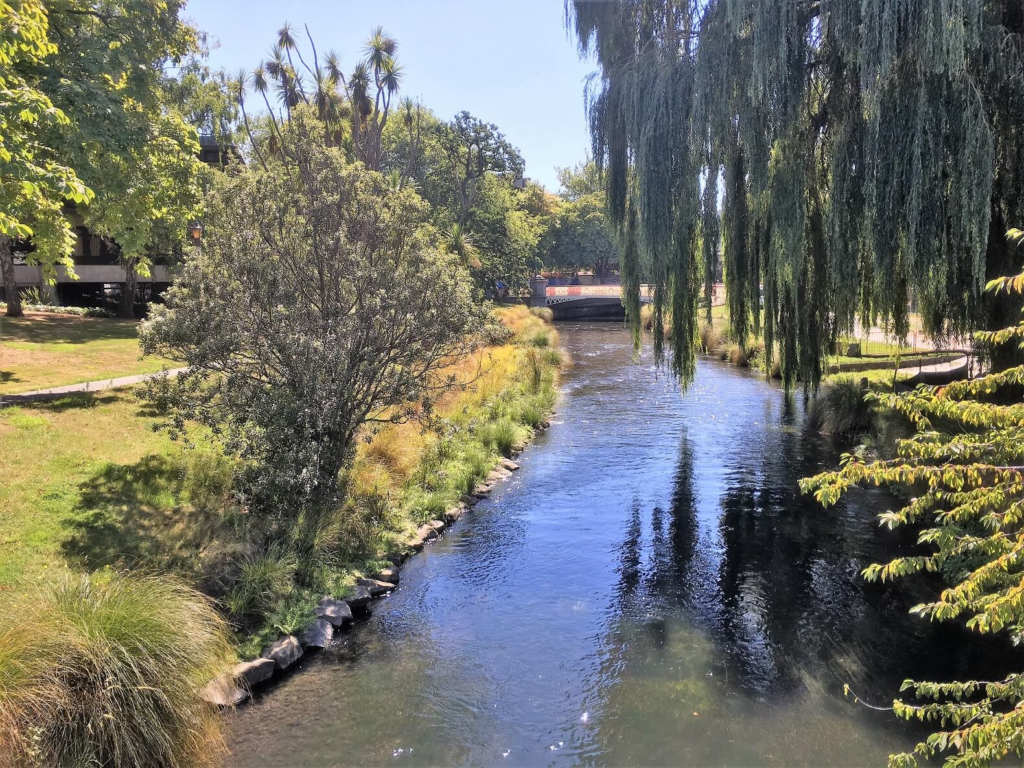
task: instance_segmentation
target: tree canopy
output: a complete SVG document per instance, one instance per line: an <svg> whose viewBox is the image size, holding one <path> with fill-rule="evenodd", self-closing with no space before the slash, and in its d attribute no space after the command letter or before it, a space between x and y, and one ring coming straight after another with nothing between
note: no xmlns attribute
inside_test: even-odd
<svg viewBox="0 0 1024 768"><path fill-rule="evenodd" d="M144 349L187 365L189 372L162 383L155 396L172 407L178 432L191 420L206 424L224 436L228 449L253 466L242 489L256 510L279 517L305 508L325 508L335 501L338 472L350 461L358 429L368 421L401 422L449 382L439 371L472 343L473 312L467 275L439 245L424 203L413 190L396 188L386 176L346 160L343 150L329 145L314 108L296 104L290 121L280 129L286 149L263 167L251 167L219 178L208 201L202 248L191 257L168 294L166 311L158 307L140 332Z"/></svg>
<svg viewBox="0 0 1024 768"><path fill-rule="evenodd" d="M619 260L619 247L607 217L604 190L596 165L590 160L575 167L559 169L561 201L542 237L540 247L542 259L546 268L577 271L583 269L592 270L597 277L603 278L608 276Z"/></svg>
<svg viewBox="0 0 1024 768"><path fill-rule="evenodd" d="M986 321L982 290L987 275L1004 274L1014 261L1001 239L1007 223L1024 213L1024 140L1024 10L1018 0L958 0L954 2L858 0L628 0L596 4L580 0L567 4L582 51L596 54L601 76L591 82L589 113L596 162L605 173L611 221L627 237L626 284L636 287L640 273L655 286L654 321L660 326L671 308L674 371L685 380L693 373L695 307L720 230L724 243L724 268L731 322L742 344L752 331L763 334L769 366L777 349L785 382L819 382L829 344L859 316L866 323L879 320L905 336L909 300L916 298L930 333L963 333Z"/></svg>
<svg viewBox="0 0 1024 768"><path fill-rule="evenodd" d="M57 48L49 38L49 20L43 4L37 0L19 0L13 3L0 2L0 262L9 315L21 315L21 309L15 281L12 248L13 241L32 238L34 247L27 257L29 263L40 263L51 278L55 263L72 268L73 233L62 210L66 202L88 203L94 195L68 164L65 154L44 128L63 129L70 123L69 118L40 87L37 79L25 73L43 66L56 54Z"/></svg>

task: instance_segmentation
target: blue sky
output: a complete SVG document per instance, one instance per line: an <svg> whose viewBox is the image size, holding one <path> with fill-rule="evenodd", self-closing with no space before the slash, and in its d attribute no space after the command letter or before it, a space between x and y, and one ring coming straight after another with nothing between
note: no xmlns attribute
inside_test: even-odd
<svg viewBox="0 0 1024 768"><path fill-rule="evenodd" d="M403 95L419 98L444 120L464 109L497 126L522 153L526 162L526 175L557 192L556 166L571 166L583 159L590 145L584 112L583 81L596 65L579 59L574 39L566 35L563 0L309 0L190 0L184 15L209 34L217 47L211 52L211 66L233 73L243 67L250 70L266 57L284 20L299 28L308 23L319 52L336 49L347 72L361 56L364 42L373 27L381 24L399 43L399 59L404 68Z"/></svg>

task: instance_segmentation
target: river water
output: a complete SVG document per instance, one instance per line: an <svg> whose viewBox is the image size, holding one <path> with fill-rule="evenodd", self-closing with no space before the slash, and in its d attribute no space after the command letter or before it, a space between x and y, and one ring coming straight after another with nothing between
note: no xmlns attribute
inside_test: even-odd
<svg viewBox="0 0 1024 768"><path fill-rule="evenodd" d="M901 544L874 519L886 497L857 491L840 507L826 511L798 493L797 479L836 465L840 448L804 430L802 397L789 397L753 373L713 361L700 361L695 382L684 395L645 358L634 362L627 333L617 324L561 325L562 342L574 359L552 427L521 456L521 470L438 541L404 565L400 590L374 605L374 614L329 650L313 656L229 718L230 765L248 768L260 766L884 765L887 753L912 746L919 731L842 697L846 682L865 700L888 704L904 677L943 679L981 673L992 661L992 647L966 641L955 628L936 627L906 614L925 594L862 582L858 571Z"/></svg>

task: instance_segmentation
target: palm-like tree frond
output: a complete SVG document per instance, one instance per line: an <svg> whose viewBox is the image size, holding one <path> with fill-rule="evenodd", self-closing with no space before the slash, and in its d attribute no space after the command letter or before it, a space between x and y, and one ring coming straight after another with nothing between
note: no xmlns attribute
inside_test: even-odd
<svg viewBox="0 0 1024 768"><path fill-rule="evenodd" d="M294 28L289 22L285 21L283 25L278 31L278 46L285 50L295 50L297 46L294 33Z"/></svg>
<svg viewBox="0 0 1024 768"><path fill-rule="evenodd" d="M364 52L370 66L376 70L380 70L387 59L392 59L397 51L397 41L386 33L382 26L377 26L365 44Z"/></svg>

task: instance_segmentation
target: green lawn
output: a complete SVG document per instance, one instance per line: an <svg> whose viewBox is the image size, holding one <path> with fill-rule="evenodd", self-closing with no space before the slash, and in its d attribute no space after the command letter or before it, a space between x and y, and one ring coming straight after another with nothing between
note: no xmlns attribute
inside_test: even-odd
<svg viewBox="0 0 1024 768"><path fill-rule="evenodd" d="M195 573L201 548L213 546L228 475L222 460L210 452L190 452L152 428L155 419L129 390L91 395L78 395L47 403L0 409L0 586L25 578L37 578L48 570L69 567L97 568L130 564Z"/></svg>
<svg viewBox="0 0 1024 768"><path fill-rule="evenodd" d="M0 394L9 394L109 378L159 371L174 365L160 357L141 359L137 335L138 321L26 312L26 317L15 319L0 317Z"/></svg>

